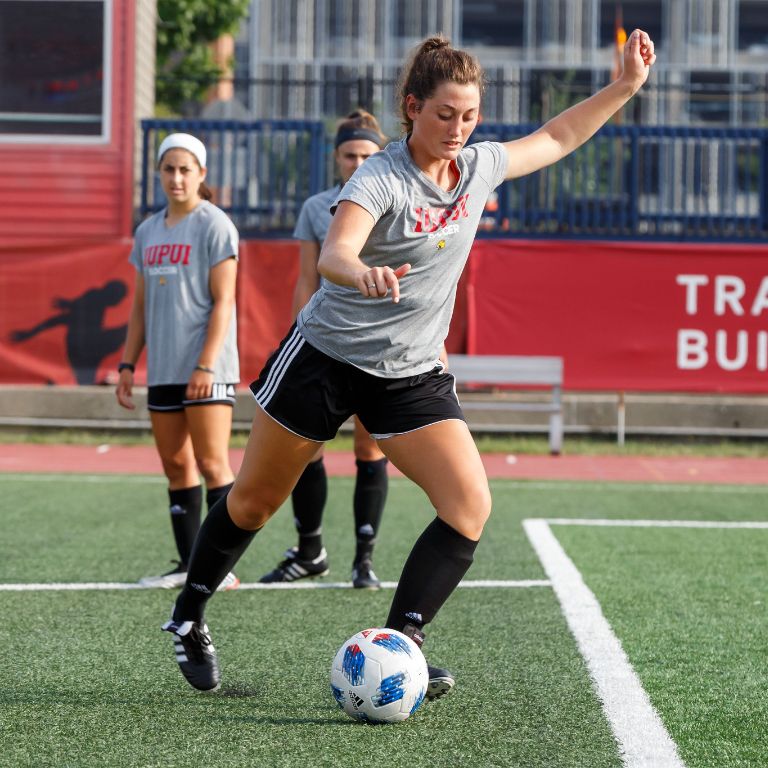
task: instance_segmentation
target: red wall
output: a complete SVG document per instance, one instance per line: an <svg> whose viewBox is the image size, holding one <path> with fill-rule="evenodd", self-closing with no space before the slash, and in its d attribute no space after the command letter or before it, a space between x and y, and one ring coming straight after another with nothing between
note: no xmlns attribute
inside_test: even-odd
<svg viewBox="0 0 768 768"><path fill-rule="evenodd" d="M449 352L466 351L477 354L558 355L564 357L566 389L764 393L768 390L768 246L551 241L483 240L476 242L460 288L448 345ZM108 243L82 243L41 248L0 245L0 383L91 383L103 381L116 369L130 308L134 273L127 261L131 241L126 238ZM290 303L297 272L298 248L294 241L244 241L241 246L238 286L239 340L243 385L252 380L291 324Z"/></svg>
<svg viewBox="0 0 768 768"><path fill-rule="evenodd" d="M55 144L48 140L37 143L0 143L0 166L3 170L3 182L0 186L0 241L5 244L68 243L86 240L110 240L131 235L133 208L133 151L135 120L133 104L134 92L135 10L132 0L113 0L111 119L111 134L106 144L90 145Z"/></svg>

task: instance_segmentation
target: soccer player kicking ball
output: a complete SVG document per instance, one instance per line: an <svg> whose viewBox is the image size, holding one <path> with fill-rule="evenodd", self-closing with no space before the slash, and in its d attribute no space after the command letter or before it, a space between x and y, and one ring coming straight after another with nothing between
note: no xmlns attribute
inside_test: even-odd
<svg viewBox="0 0 768 768"><path fill-rule="evenodd" d="M406 136L365 162L346 183L335 203L335 216L321 250L318 268L325 280L252 387L258 406L241 469L229 494L212 508L195 542L186 584L164 629L174 634L178 663L189 684L201 690L217 689L221 677L204 614L205 604L259 531L282 504L321 443L333 438L341 424L355 413L389 460L426 492L437 513L415 543L403 569L385 625L423 643L423 627L431 621L467 572L491 508L491 497L483 466L454 392L454 379L437 360L448 330L457 284L489 195L505 180L523 176L556 162L588 140L644 83L655 60L653 43L646 33L636 29L625 44L623 75L588 99L566 110L529 135L510 142L466 144L479 119L484 76L476 59L439 36L424 40L405 70L400 93ZM448 670L429 667L429 699L450 692L455 682Z"/></svg>

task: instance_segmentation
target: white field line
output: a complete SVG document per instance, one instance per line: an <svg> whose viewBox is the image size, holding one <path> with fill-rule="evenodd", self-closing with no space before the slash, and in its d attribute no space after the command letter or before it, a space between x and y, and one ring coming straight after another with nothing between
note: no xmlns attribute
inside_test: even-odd
<svg viewBox="0 0 768 768"><path fill-rule="evenodd" d="M597 485L601 492L640 490L644 492L656 492L688 494L693 493L737 494L768 494L768 484L719 484L709 483L693 484L671 483L651 483L595 480L591 479L576 482L570 481L531 481L509 480L491 477L491 483L498 482L503 483L505 487L510 487L522 490L545 491L585 491L594 492Z"/></svg>
<svg viewBox="0 0 768 768"><path fill-rule="evenodd" d="M551 581L569 627L585 660L610 726L619 745L620 756L626 768L684 768L676 747L642 686L621 645L604 616L599 603L584 582L579 571L558 542L546 520L526 519L523 523L524 529L545 570Z"/></svg>
<svg viewBox="0 0 768 768"><path fill-rule="evenodd" d="M768 522L764 521L698 521L694 520L612 519L546 518L546 522L551 525L609 527L645 527L712 529L768 529Z"/></svg>
<svg viewBox="0 0 768 768"><path fill-rule="evenodd" d="M137 583L101 582L83 582L81 583L34 583L0 584L0 592L70 591L99 591L114 590L118 591L156 589L156 587L146 587ZM351 582L302 582L282 584L242 583L237 590L295 590L318 589L352 589ZM552 587L551 581L546 580L478 580L474 581L461 581L459 588L521 588ZM397 582L382 582L382 588L393 589L397 586Z"/></svg>

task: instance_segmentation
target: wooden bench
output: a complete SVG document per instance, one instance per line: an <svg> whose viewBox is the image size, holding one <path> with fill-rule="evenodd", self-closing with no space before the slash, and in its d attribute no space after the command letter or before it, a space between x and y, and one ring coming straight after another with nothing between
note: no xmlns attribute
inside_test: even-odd
<svg viewBox="0 0 768 768"><path fill-rule="evenodd" d="M448 371L454 375L458 385L483 385L492 387L525 386L546 386L552 388L549 402L533 402L489 400L462 400L462 408L465 412L473 410L492 411L529 411L549 414L549 446L552 454L558 454L562 451L563 433L562 386L563 380L563 361L561 357L538 356L502 356L450 354L448 358Z"/></svg>

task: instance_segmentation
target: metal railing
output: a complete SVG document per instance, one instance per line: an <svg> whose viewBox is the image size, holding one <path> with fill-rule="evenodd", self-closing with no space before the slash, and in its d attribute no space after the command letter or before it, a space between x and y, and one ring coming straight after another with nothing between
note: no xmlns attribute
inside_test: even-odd
<svg viewBox="0 0 768 768"><path fill-rule="evenodd" d="M301 206L307 197L325 188L327 158L325 128L320 121L282 120L234 121L175 120L142 120L143 141L140 215L161 209L166 203L157 172L156 153L163 138L171 132L188 132L200 138L206 144L208 172L206 183L214 193L214 202L231 216L242 233L282 234L292 231Z"/></svg>
<svg viewBox="0 0 768 768"><path fill-rule="evenodd" d="M755 241L768 239L768 128L705 128L607 125L583 147L553 166L501 185L481 221L480 236L613 238L710 241ZM172 131L187 131L200 137L208 147L209 184L215 191L217 204L230 214L243 235L290 235L303 200L333 183L328 158L332 142L320 121L209 121L149 120L142 123L144 133L141 214L160 209L164 203L155 168L155 151L165 134ZM527 134L537 127L481 123L471 140L509 141Z"/></svg>

